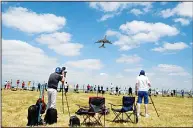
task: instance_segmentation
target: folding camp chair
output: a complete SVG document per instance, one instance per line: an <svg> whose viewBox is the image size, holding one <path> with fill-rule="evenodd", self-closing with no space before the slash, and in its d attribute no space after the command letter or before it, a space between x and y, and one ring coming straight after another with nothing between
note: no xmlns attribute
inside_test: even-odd
<svg viewBox="0 0 193 128"><path fill-rule="evenodd" d="M133 123L137 123L138 121L137 113L136 108L135 101L135 97L133 97L123 96L122 101L122 105L116 105L109 103L111 106L111 109L115 115L115 119L114 117L113 122L128 122L129 120ZM121 106L121 108L120 109L116 109L112 107L113 106ZM134 115L134 121L131 120L131 115ZM123 117L124 113L126 115L126 119L125 121ZM119 116L123 115L122 116L122 117Z"/></svg>
<svg viewBox="0 0 193 128"><path fill-rule="evenodd" d="M104 127L105 125L105 117L106 113L105 104L105 98L103 97L89 97L89 107L82 106L78 105L79 106L79 110L76 112L75 113L75 114L83 116L83 122L80 124L91 125L98 125L103 126L102 121L101 123L101 118L104 117Z"/></svg>

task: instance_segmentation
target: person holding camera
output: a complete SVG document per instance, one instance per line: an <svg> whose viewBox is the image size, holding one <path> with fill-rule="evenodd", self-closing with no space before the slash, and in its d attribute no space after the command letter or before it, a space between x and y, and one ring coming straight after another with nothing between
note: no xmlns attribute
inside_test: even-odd
<svg viewBox="0 0 193 128"><path fill-rule="evenodd" d="M65 76L65 70L63 70L59 67L56 68L54 73L50 74L48 82L48 90L47 88L48 96L48 101L47 108L54 108L55 110L56 106L56 99L58 84L60 80L62 82L62 86L64 84Z"/></svg>
<svg viewBox="0 0 193 128"><path fill-rule="evenodd" d="M148 112L147 106L148 104L148 90L151 85L150 86L150 82L147 76L145 76L145 71L143 70L141 70L139 76L137 78L136 85L138 93L137 108L137 115L139 118L140 112L140 104L142 103L142 99L144 98L145 110L145 117L149 117Z"/></svg>

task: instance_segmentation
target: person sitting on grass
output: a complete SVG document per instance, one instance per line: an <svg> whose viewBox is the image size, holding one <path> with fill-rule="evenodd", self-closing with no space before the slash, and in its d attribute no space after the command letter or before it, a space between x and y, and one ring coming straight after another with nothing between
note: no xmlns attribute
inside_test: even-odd
<svg viewBox="0 0 193 128"><path fill-rule="evenodd" d="M147 76L145 76L145 71L143 70L141 70L139 76L137 78L136 85L138 93L137 106L137 116L140 117L140 104L142 103L142 99L144 98L145 110L145 117L149 117L147 106L148 106L148 90L150 86L151 88L150 82Z"/></svg>

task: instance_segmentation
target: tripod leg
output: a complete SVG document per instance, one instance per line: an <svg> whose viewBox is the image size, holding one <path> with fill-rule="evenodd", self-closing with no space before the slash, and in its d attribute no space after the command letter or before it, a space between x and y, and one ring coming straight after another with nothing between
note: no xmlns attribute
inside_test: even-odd
<svg viewBox="0 0 193 128"><path fill-rule="evenodd" d="M70 115L68 103L67 96L65 92L66 101L68 110L69 118L70 116Z"/></svg>
<svg viewBox="0 0 193 128"><path fill-rule="evenodd" d="M159 117L158 113L155 106L153 101L151 97L150 95L150 97L151 101L153 105L158 117Z"/></svg>

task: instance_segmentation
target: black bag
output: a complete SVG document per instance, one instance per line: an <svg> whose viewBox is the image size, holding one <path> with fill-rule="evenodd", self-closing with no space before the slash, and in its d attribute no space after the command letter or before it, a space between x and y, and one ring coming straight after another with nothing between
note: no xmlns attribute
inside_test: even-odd
<svg viewBox="0 0 193 128"><path fill-rule="evenodd" d="M57 110L53 108L49 108L46 113L44 120L47 124L52 124L57 123Z"/></svg>
<svg viewBox="0 0 193 128"><path fill-rule="evenodd" d="M72 127L77 126L75 127L80 126L80 121L78 117L76 116L71 116L69 122L69 126Z"/></svg>
<svg viewBox="0 0 193 128"><path fill-rule="evenodd" d="M28 118L27 116L28 121L27 126L33 126L38 125L38 106L36 105L31 105L28 109Z"/></svg>

